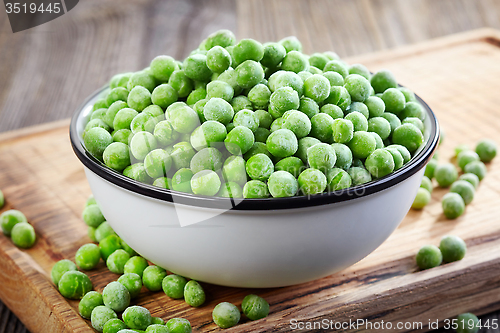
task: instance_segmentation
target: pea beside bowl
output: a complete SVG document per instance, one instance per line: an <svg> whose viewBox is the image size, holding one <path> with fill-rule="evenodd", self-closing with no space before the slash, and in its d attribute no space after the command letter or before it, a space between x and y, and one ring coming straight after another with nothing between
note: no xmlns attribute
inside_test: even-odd
<svg viewBox="0 0 500 333"><path fill-rule="evenodd" d="M330 275L354 264L369 254L385 241L401 222L408 211L419 187L424 171L424 167L437 147L439 136L438 122L430 108L418 97L426 112L424 142L412 159L400 169L382 178L345 190L304 197L257 199L232 199L199 196L159 188L132 180L110 169L93 157L84 147L82 136L84 127L90 116L93 104L106 88L91 96L74 114L70 127L71 144L75 153L83 164L90 187L104 215L117 234L141 255L156 264L180 275L201 281L225 286L258 288L279 287L302 283Z"/></svg>

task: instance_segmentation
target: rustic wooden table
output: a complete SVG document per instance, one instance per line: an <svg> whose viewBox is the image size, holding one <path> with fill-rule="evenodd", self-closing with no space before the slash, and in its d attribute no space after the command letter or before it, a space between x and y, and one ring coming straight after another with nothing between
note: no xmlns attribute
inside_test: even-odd
<svg viewBox="0 0 500 333"><path fill-rule="evenodd" d="M6 13L0 12L0 132L69 117L82 100L117 72L137 70L147 66L152 58L159 54L168 54L181 59L209 33L220 28L227 28L235 31L238 38L251 37L262 41L277 40L288 35L296 35L302 41L305 52L334 50L341 56L357 55L417 42L440 36L487 26L500 29L500 0L354 0L242 0L238 1L224 0L172 0L164 1L142 0L138 1L86 0L66 15L44 25L12 35ZM0 301L0 333L27 332L21 322ZM498 312L485 318L499 318ZM482 332L500 332L488 330Z"/></svg>

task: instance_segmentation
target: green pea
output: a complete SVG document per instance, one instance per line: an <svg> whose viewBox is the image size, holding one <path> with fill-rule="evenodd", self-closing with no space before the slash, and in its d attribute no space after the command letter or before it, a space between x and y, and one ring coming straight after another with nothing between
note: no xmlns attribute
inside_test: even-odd
<svg viewBox="0 0 500 333"><path fill-rule="evenodd" d="M278 71L269 77L268 85L271 91L274 92L279 89L285 87L289 87L296 91L299 97L303 95L304 83L300 76L293 72L282 71Z"/></svg>
<svg viewBox="0 0 500 333"><path fill-rule="evenodd" d="M419 250L416 256L416 262L419 268L423 270L433 268L438 266L442 263L443 257L440 250L437 246L431 245L425 245Z"/></svg>
<svg viewBox="0 0 500 333"><path fill-rule="evenodd" d="M140 72L133 73L130 77L129 81L127 83L127 90L132 91L136 86L140 86L145 88L149 91L152 92L156 85L156 81L153 75L152 75L147 71L138 71Z"/></svg>
<svg viewBox="0 0 500 333"><path fill-rule="evenodd" d="M80 299L87 293L92 290L92 283L87 275L81 272L77 271L70 270L63 274L58 283L58 288L60 293L65 297L71 299Z"/></svg>
<svg viewBox="0 0 500 333"><path fill-rule="evenodd" d="M345 84L344 86L349 93L352 101L360 102L364 102L370 96L370 92L371 88L370 83L366 78L360 75L356 74L349 74L345 79Z"/></svg>
<svg viewBox="0 0 500 333"><path fill-rule="evenodd" d="M302 112L294 110L289 110L291 111L286 111L283 115L282 119L283 119L282 127L289 130L293 132L298 139L306 136L310 133L312 125L310 120L307 115Z"/></svg>
<svg viewBox="0 0 500 333"><path fill-rule="evenodd" d="M172 165L172 159L168 153L164 150L160 149L155 149L147 154L144 160L144 167L148 175L152 178L156 178L160 177L165 176L170 169Z"/></svg>
<svg viewBox="0 0 500 333"><path fill-rule="evenodd" d="M251 180L244 185L243 190L243 197L246 198L266 198L270 196L270 194L267 186L264 182L257 180Z"/></svg>
<svg viewBox="0 0 500 333"><path fill-rule="evenodd" d="M118 332L126 329L127 327L123 321L117 318L114 318L107 321L103 328L103 333L118 333Z"/></svg>
<svg viewBox="0 0 500 333"><path fill-rule="evenodd" d="M198 81L204 82L209 81L212 75L212 72L207 65L207 56L203 54L193 54L186 58L183 63L183 69L187 77L193 80Z"/></svg>
<svg viewBox="0 0 500 333"><path fill-rule="evenodd" d="M380 70L371 77L371 84L376 94L377 93L382 93L391 88L396 88L397 84L396 80L394 76L391 71L385 70Z"/></svg>
<svg viewBox="0 0 500 333"><path fill-rule="evenodd" d="M425 110L423 108L419 103L415 102L407 102L405 105L404 109L400 112L401 119L404 119L409 117L413 117L417 118L422 121L424 121L426 116Z"/></svg>
<svg viewBox="0 0 500 333"><path fill-rule="evenodd" d="M296 91L289 87L281 87L273 92L270 97L269 112L274 118L278 118L282 116L286 111L291 110L297 110L300 104L299 96Z"/></svg>
<svg viewBox="0 0 500 333"><path fill-rule="evenodd" d="M82 214L82 218L86 224L95 228L96 228L102 223L105 221L105 217L103 216L101 211L99 207L96 205L90 205L86 207L85 208Z"/></svg>
<svg viewBox="0 0 500 333"><path fill-rule="evenodd" d="M135 134L132 138L130 144L130 150L133 156L137 159L142 161L151 151L157 149L157 143L156 139L153 134L145 131L140 131Z"/></svg>
<svg viewBox="0 0 500 333"><path fill-rule="evenodd" d="M26 216L21 212L17 210L7 210L0 215L0 220L2 231L5 236L11 236L12 230L15 225L19 223L24 223L28 222Z"/></svg>
<svg viewBox="0 0 500 333"><path fill-rule="evenodd" d="M249 101L253 103L256 107L263 108L267 107L269 103L271 92L267 85L263 84L258 84L253 87L252 87L248 93L248 97Z"/></svg>
<svg viewBox="0 0 500 333"><path fill-rule="evenodd" d="M223 302L216 305L212 313L212 318L216 325L223 329L233 327L239 322L240 318L240 312L238 308L234 305L227 302Z"/></svg>
<svg viewBox="0 0 500 333"><path fill-rule="evenodd" d="M403 124L395 129L392 138L393 142L404 146L411 152L415 152L420 146L424 142L424 138L422 133L416 126L406 123L408 124Z"/></svg>
<svg viewBox="0 0 500 333"><path fill-rule="evenodd" d="M333 119L337 119L345 117L344 116L344 114L341 108L336 105L332 104L326 104L322 106L320 110L321 113L325 113L332 117Z"/></svg>
<svg viewBox="0 0 500 333"><path fill-rule="evenodd" d="M302 171L306 169L305 165L304 164L300 158L293 156L292 156L280 160L280 161L276 163L275 168L276 171L286 171L290 173L295 177L298 177Z"/></svg>
<svg viewBox="0 0 500 333"><path fill-rule="evenodd" d="M347 65L343 62L339 60L330 60L325 66L323 70L325 72L331 71L339 73L344 79L349 75L348 69Z"/></svg>
<svg viewBox="0 0 500 333"><path fill-rule="evenodd" d="M368 131L377 133L383 140L387 139L390 136L391 132L391 127L389 121L382 117L373 117L368 120Z"/></svg>
<svg viewBox="0 0 500 333"><path fill-rule="evenodd" d="M105 324L109 321L115 319L117 319L117 316L115 312L111 309L105 306L101 305L96 307L92 310L91 317L91 323L93 328L99 332L103 332Z"/></svg>
<svg viewBox="0 0 500 333"><path fill-rule="evenodd" d="M307 163L307 149L318 143L322 142L321 141L313 137L303 137L305 138L301 138L298 142L298 148L295 154L295 156L299 157L304 163Z"/></svg>
<svg viewBox="0 0 500 333"><path fill-rule="evenodd" d="M101 98L94 103L92 111L94 111L103 108L107 108L108 106L108 105L105 98Z"/></svg>
<svg viewBox="0 0 500 333"><path fill-rule="evenodd" d="M181 318L173 318L168 321L167 321L166 325L170 333L190 333L192 332L192 328L190 323L188 320Z"/></svg>
<svg viewBox="0 0 500 333"><path fill-rule="evenodd" d="M246 317L252 320L256 320L264 318L269 314L269 305L267 301L263 298L256 295L251 294L244 297L242 304L242 310Z"/></svg>
<svg viewBox="0 0 500 333"><path fill-rule="evenodd" d="M296 137L294 133L287 129L280 129L271 133L268 138L266 142L267 147L269 151L273 156L280 157L286 157L291 156L297 152L298 146L298 142Z"/></svg>
<svg viewBox="0 0 500 333"><path fill-rule="evenodd" d="M476 190L478 186L480 181L477 175L476 175L472 173L464 173L457 179L467 181L473 185Z"/></svg>
<svg viewBox="0 0 500 333"><path fill-rule="evenodd" d="M102 259L107 262L108 257L114 252L122 247L120 238L116 235L114 234L105 238L99 242L99 247Z"/></svg>
<svg viewBox="0 0 500 333"><path fill-rule="evenodd" d="M465 205L467 205L472 202L473 199L475 194L475 190L474 186L470 183L464 180L457 180L452 184L450 188L450 192L458 193L462 198L464 201Z"/></svg>
<svg viewBox="0 0 500 333"><path fill-rule="evenodd" d="M424 129L424 125L422 121L419 119L415 117L406 117L402 122L402 124L408 124L406 123L412 124L416 127L423 133Z"/></svg>
<svg viewBox="0 0 500 333"><path fill-rule="evenodd" d="M464 241L458 236L448 235L449 236L444 236L441 240L439 247L441 252L443 256L443 261L447 262L451 262L458 261L464 258L467 250L467 247Z"/></svg>
<svg viewBox="0 0 500 333"><path fill-rule="evenodd" d="M184 288L184 298L187 304L194 307L198 307L202 305L205 301L205 293L203 289L200 284L196 281L194 280L189 280L191 281L187 282Z"/></svg>
<svg viewBox="0 0 500 333"><path fill-rule="evenodd" d="M152 75L158 80L164 82L168 81L171 75L174 71L179 69L179 68L174 58L165 55L161 55L156 57L151 61L150 68Z"/></svg>
<svg viewBox="0 0 500 333"><path fill-rule="evenodd" d="M172 180L172 189L178 191L187 193L191 193L192 192L191 185L191 180L194 175L192 171L189 169L185 168L181 168L173 175Z"/></svg>
<svg viewBox="0 0 500 333"><path fill-rule="evenodd" d="M244 185L247 180L246 169L245 165L246 163L244 159L240 156L229 156L225 161L223 165L222 170L223 177L226 182L234 182L240 185Z"/></svg>
<svg viewBox="0 0 500 333"><path fill-rule="evenodd" d="M121 171L130 165L129 145L119 142L114 142L107 146L103 153L103 159L105 164L109 167L117 171Z"/></svg>
<svg viewBox="0 0 500 333"><path fill-rule="evenodd" d="M307 150L307 159L308 163L311 168L317 169L325 173L334 167L336 162L336 155L335 151L332 146L325 143L319 143L312 146ZM300 178L299 181L300 184Z"/></svg>
<svg viewBox="0 0 500 333"><path fill-rule="evenodd" d="M113 141L111 134L105 129L99 127L95 127L88 130L85 135L84 142L86 148L96 159L102 160L104 151Z"/></svg>
<svg viewBox="0 0 500 333"><path fill-rule="evenodd" d="M231 105L226 101L220 98L212 98L205 104L203 113L206 119L209 120L217 121L225 125L227 125L232 119L234 115L234 111Z"/></svg>
<svg viewBox="0 0 500 333"><path fill-rule="evenodd" d="M476 152L480 158L481 162L487 163L493 160L495 157L497 153L497 146L495 142L491 140L486 139L482 139L477 145L475 149Z"/></svg>
<svg viewBox="0 0 500 333"><path fill-rule="evenodd" d="M219 191L216 196L227 198L242 198L243 194L241 186L236 183L232 182L228 182L226 183L222 183Z"/></svg>
<svg viewBox="0 0 500 333"><path fill-rule="evenodd" d="M107 258L106 263L107 266L110 271L116 274L123 274L124 272L124 267L126 263L130 258L130 257L129 253L122 249L117 249Z"/></svg>
<svg viewBox="0 0 500 333"><path fill-rule="evenodd" d="M391 128L391 134L393 134L396 128L397 128L402 125L400 120L395 114L387 112L385 112L380 116L386 119L390 124Z"/></svg>
<svg viewBox="0 0 500 333"><path fill-rule="evenodd" d="M486 167L484 163L480 161L475 161L467 164L464 168L464 172L467 173L472 173L478 176L479 180L482 180L485 176L487 172Z"/></svg>
<svg viewBox="0 0 500 333"><path fill-rule="evenodd" d="M294 176L290 173L286 171L275 171L269 178L268 183L268 187L270 194L274 197L289 197L293 196L297 193L298 189L298 183Z"/></svg>
<svg viewBox="0 0 500 333"><path fill-rule="evenodd" d="M158 144L162 146L166 146L174 142L179 137L179 133L174 130L171 124L168 120L166 120L159 122L155 127L154 132L153 132Z"/></svg>
<svg viewBox="0 0 500 333"><path fill-rule="evenodd" d="M381 98L374 96L369 96L364 102L364 103L367 107L369 111L369 116L370 118L379 117L383 115L385 110L385 106L384 102ZM391 128L392 130L392 125Z"/></svg>
<svg viewBox="0 0 500 333"><path fill-rule="evenodd" d="M193 175L191 179L191 188L194 194L204 195L209 196L213 196L220 190L221 182L219 176L214 171L210 170L202 170Z"/></svg>
<svg viewBox="0 0 500 333"><path fill-rule="evenodd" d="M431 195L429 191L426 189L422 187L420 187L417 192L416 196L413 202L411 208L419 210L423 208L429 203L431 199Z"/></svg>
<svg viewBox="0 0 500 333"><path fill-rule="evenodd" d="M309 64L317 68L323 69L329 60L326 56L320 53L313 53L309 58Z"/></svg>
<svg viewBox="0 0 500 333"><path fill-rule="evenodd" d="M326 113L319 113L311 118L311 127L310 136L314 137L324 142L329 143L333 143L333 129L334 119Z"/></svg>
<svg viewBox="0 0 500 333"><path fill-rule="evenodd" d="M458 173L455 167L452 163L447 163L442 165L438 165L435 169L434 176L440 187L449 187L458 177Z"/></svg>
<svg viewBox="0 0 500 333"><path fill-rule="evenodd" d="M184 297L184 290L187 280L183 277L175 274L171 274L164 277L162 284L162 288L165 294L171 298L176 299L180 299Z"/></svg>
<svg viewBox="0 0 500 333"><path fill-rule="evenodd" d="M410 90L408 88L402 87L398 87L398 89L402 92L405 97L406 102L415 102L416 100L415 94Z"/></svg>
<svg viewBox="0 0 500 333"><path fill-rule="evenodd" d="M330 83L328 79L321 75L315 74L308 78L304 82L304 95L312 99L318 103L322 102L329 96L330 92Z"/></svg>
<svg viewBox="0 0 500 333"><path fill-rule="evenodd" d="M367 80L369 80L371 79L371 75L370 71L363 65L358 63L350 66L349 67L349 74L356 74L361 76Z"/></svg>
<svg viewBox="0 0 500 333"><path fill-rule="evenodd" d="M244 109L238 112L234 115L233 123L235 127L239 126L243 126L248 128L253 132L255 132L259 126L259 120L258 118L253 111Z"/></svg>
<svg viewBox="0 0 500 333"><path fill-rule="evenodd" d="M74 263L69 260L65 259L59 261L52 267L51 274L51 278L54 284L57 286L61 278L66 272L71 271L77 271L77 267Z"/></svg>
<svg viewBox="0 0 500 333"><path fill-rule="evenodd" d="M116 87L112 89L111 89L106 98L106 104L110 106L117 101L127 101L128 95L129 95L129 91L125 88L121 87Z"/></svg>
<svg viewBox="0 0 500 333"><path fill-rule="evenodd" d="M127 104L133 109L139 112L143 110L152 103L151 98L151 94L149 90L144 87L140 86L135 86L130 92L127 99Z"/></svg>
<svg viewBox="0 0 500 333"><path fill-rule="evenodd" d="M227 134L226 138L224 141L226 149L232 154L237 155L241 154L245 154L254 144L255 140L253 133L249 128L242 126L237 126Z"/></svg>
<svg viewBox="0 0 500 333"><path fill-rule="evenodd" d="M354 132L361 131L367 131L368 129L368 122L365 116L359 112L355 111L351 112L345 116L345 119L351 121L354 127Z"/></svg>
<svg viewBox="0 0 500 333"><path fill-rule="evenodd" d="M135 273L126 273L124 274L118 278L118 282L122 284L128 291L130 295L131 299L133 299L137 297L140 293L142 286L142 277Z"/></svg>
<svg viewBox="0 0 500 333"><path fill-rule="evenodd" d="M268 156L264 154L256 154L248 159L246 166L246 171L250 178L263 181L267 180L274 171L274 164Z"/></svg>
<svg viewBox="0 0 500 333"><path fill-rule="evenodd" d="M200 125L199 118L196 112L190 107L186 104L182 102L177 102L172 104L167 108L166 112L168 120L176 132L188 134L192 132L196 127Z"/></svg>
<svg viewBox="0 0 500 333"><path fill-rule="evenodd" d="M125 107L127 108L120 109L115 116L113 120L113 127L115 130L126 129L130 130L130 126L132 121L138 114L138 112L133 109L129 108Z"/></svg>
<svg viewBox="0 0 500 333"><path fill-rule="evenodd" d="M271 43L264 45L264 53L262 58L260 61L263 65L269 68L274 68L278 66L281 62L285 56L287 51L283 45L276 43Z"/></svg>
<svg viewBox="0 0 500 333"><path fill-rule="evenodd" d="M98 264L101 258L99 247L93 243L89 243L84 245L79 248L75 255L75 259L77 266L84 270L90 270L95 268Z"/></svg>
<svg viewBox="0 0 500 333"><path fill-rule="evenodd" d="M147 174L145 170L144 165L143 163L136 163L129 166L123 170L123 175L134 180L145 183L150 183L151 179Z"/></svg>
<svg viewBox="0 0 500 333"><path fill-rule="evenodd" d="M106 306L111 309L115 311L120 312L124 310L129 306L131 297L126 287L120 283L116 281L110 283L104 288L103 293L103 301Z"/></svg>
<svg viewBox="0 0 500 333"><path fill-rule="evenodd" d="M289 36L280 40L278 43L282 45L285 49L287 53L293 51L302 51L302 45L300 41L298 40L296 36Z"/></svg>
<svg viewBox="0 0 500 333"><path fill-rule="evenodd" d="M230 67L231 63L231 55L226 49L218 45L211 48L207 53L207 67L214 73L221 73Z"/></svg>
<svg viewBox="0 0 500 333"><path fill-rule="evenodd" d="M327 179L323 172L319 170L313 168L309 168L301 172L298 178L298 185L301 192L305 195L312 195L316 194L321 193L326 189L327 185Z"/></svg>
<svg viewBox="0 0 500 333"><path fill-rule="evenodd" d="M286 55L282 61L281 66L282 69L287 71L291 71L297 73L308 69L310 65L307 59L303 54L298 51L291 51L286 54Z"/></svg>
<svg viewBox="0 0 500 333"><path fill-rule="evenodd" d="M149 290L154 292L162 289L162 283L163 279L166 275L166 271L162 268L157 266L152 265L154 266L149 266L144 270L143 275L143 285Z"/></svg>
<svg viewBox="0 0 500 333"><path fill-rule="evenodd" d="M152 319L151 313L146 308L139 306L131 306L124 310L122 317L125 323L129 328L133 329L144 330L150 325L151 325Z"/></svg>
<svg viewBox="0 0 500 333"><path fill-rule="evenodd" d="M340 74L336 72L332 71L326 71L328 72L324 72L322 75L329 80L331 87L338 86L343 87L345 82L344 79L344 77Z"/></svg>
<svg viewBox="0 0 500 333"><path fill-rule="evenodd" d="M227 47L235 44L236 39L233 33L229 30L225 29L221 29L209 35L206 40L206 50L209 50L215 46L218 46Z"/></svg>
<svg viewBox="0 0 500 333"><path fill-rule="evenodd" d="M372 174L373 177L378 178L382 177L390 173L394 170L395 165L394 160L391 153L383 149L376 149L368 156L365 162L366 169Z"/></svg>
<svg viewBox="0 0 500 333"><path fill-rule="evenodd" d="M0 189L0 209L2 209L5 203L5 200L3 192Z"/></svg>
<svg viewBox="0 0 500 333"><path fill-rule="evenodd" d="M167 83L177 92L178 98L182 98L187 97L194 88L194 84L192 80L187 76L184 70L175 70L171 75Z"/></svg>
<svg viewBox="0 0 500 333"><path fill-rule="evenodd" d="M103 119L106 124L112 128L114 128L113 124L117 113L121 110L128 107L127 103L124 101L119 100L110 105L105 114Z"/></svg>
<svg viewBox="0 0 500 333"><path fill-rule="evenodd" d="M146 333L170 333L169 329L164 325L162 324L153 324L149 326L148 327L145 332Z"/></svg>
<svg viewBox="0 0 500 333"><path fill-rule="evenodd" d="M347 170L349 176L350 174L352 180L352 184L355 186L363 184L368 182L372 180L371 175L367 170L361 167L355 166L354 166Z"/></svg>
<svg viewBox="0 0 500 333"><path fill-rule="evenodd" d="M259 127L262 128L269 129L273 119L270 113L265 110L256 110L254 113L255 117L258 119Z"/></svg>
<svg viewBox="0 0 500 333"><path fill-rule="evenodd" d="M403 94L398 89L394 88L389 88L382 94L381 98L384 102L386 108L386 112L399 113L404 110L405 104L405 98Z"/></svg>
<svg viewBox="0 0 500 333"><path fill-rule="evenodd" d="M451 192L444 195L442 199L442 204L443 212L446 218L451 219L455 219L462 215L465 209L465 204L463 199L460 195L456 193Z"/></svg>
<svg viewBox="0 0 500 333"><path fill-rule="evenodd" d="M351 187L352 181L351 176L345 170L338 168L333 168L328 171L326 175L327 179L327 184L328 191L333 192L331 191L336 191Z"/></svg>
<svg viewBox="0 0 500 333"><path fill-rule="evenodd" d="M142 279L144 270L148 267L149 264L148 264L147 260L142 257L138 256L132 256L125 264L124 269L124 273L134 273L138 275L139 275Z"/></svg>
<svg viewBox="0 0 500 333"><path fill-rule="evenodd" d="M246 60L237 66L235 70L236 78L236 82L240 87L245 88L251 88L256 85L260 83L264 78L264 71L262 67L258 62L251 60Z"/></svg>
<svg viewBox="0 0 500 333"><path fill-rule="evenodd" d="M161 318L157 317L152 317L152 325L163 325L163 326L165 325L165 321Z"/></svg>

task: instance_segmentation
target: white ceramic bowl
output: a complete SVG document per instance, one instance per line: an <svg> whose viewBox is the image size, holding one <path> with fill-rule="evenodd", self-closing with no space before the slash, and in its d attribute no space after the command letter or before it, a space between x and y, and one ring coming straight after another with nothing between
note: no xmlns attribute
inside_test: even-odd
<svg viewBox="0 0 500 333"><path fill-rule="evenodd" d="M280 287L314 280L337 272L359 261L378 247L398 226L408 211L419 187L425 166L436 148L439 136L438 123L433 113L425 103L419 99L426 111L426 121L425 142L409 163L395 172L383 178L346 190L307 197L232 200L222 198L204 197L158 188L132 180L108 168L90 155L83 146L82 132L91 112L93 104L103 90L90 97L73 117L70 132L73 149L84 165L86 175L93 193L106 218L117 234L141 255L156 264L180 275L210 283L235 287Z"/></svg>

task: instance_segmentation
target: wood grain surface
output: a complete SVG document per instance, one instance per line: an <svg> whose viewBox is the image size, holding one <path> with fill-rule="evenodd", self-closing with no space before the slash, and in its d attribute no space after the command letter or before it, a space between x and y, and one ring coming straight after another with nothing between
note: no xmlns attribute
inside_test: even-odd
<svg viewBox="0 0 500 333"><path fill-rule="evenodd" d="M422 211L410 211L401 225L381 247L357 264L339 273L318 280L292 287L256 290L220 287L203 283L207 296L207 303L199 309L191 308L181 300L171 300L161 292L155 293L144 291L134 303L147 307L153 314L167 320L173 317L184 317L190 320L196 332L219 331L211 319L211 311L221 300L240 305L245 294L256 293L266 298L272 306L268 318L253 322L245 320L227 332L289 332L293 318L301 322L317 322L325 319L340 322L361 319L377 322L406 323L421 322L426 332L429 319L442 320L466 311L483 314L500 309L500 279L497 272L500 262L500 226L498 222L500 195L500 160L488 165L488 176L479 186L474 202L467 207L466 214L454 221L445 220L439 200L448 190L434 189L431 203ZM54 263L63 258L73 259L77 249L88 241L86 227L80 218L83 205L90 191L81 166L69 147L67 121L53 125L45 125L19 132L0 134L0 185L7 199L6 209L15 208L24 212L37 231L38 241L31 250L19 250L5 236L0 236L0 297L23 321L32 332L93 332L88 323L78 315L78 302L65 300L50 282L50 271ZM500 117L497 101L497 79L500 75L500 34L492 29L477 32L446 38L393 51L348 59L349 63L361 61L372 71L389 67L403 84L415 90L433 109L446 133L446 140L439 150L441 163L453 156L453 148L459 143L473 144L485 136L500 141L499 124L491 120ZM414 262L414 254L423 244L438 244L442 236L450 233L465 238L469 253L462 261L419 272ZM101 291L107 283L117 279L101 262L97 269L88 273L97 291ZM414 329L394 329L395 333Z"/></svg>

